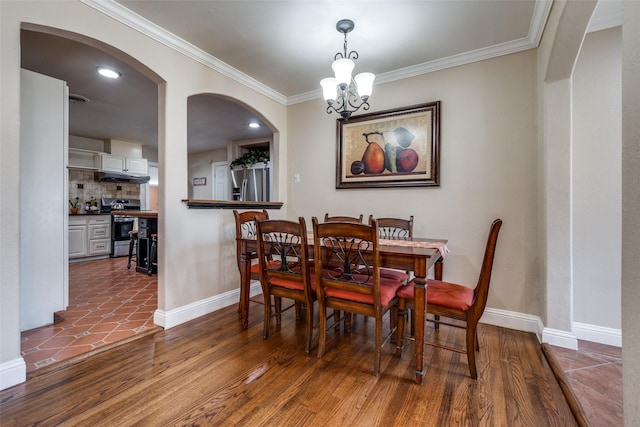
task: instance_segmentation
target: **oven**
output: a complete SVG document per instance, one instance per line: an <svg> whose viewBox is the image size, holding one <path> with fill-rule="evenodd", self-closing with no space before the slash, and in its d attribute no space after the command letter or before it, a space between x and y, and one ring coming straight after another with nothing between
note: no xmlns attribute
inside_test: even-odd
<svg viewBox="0 0 640 427"><path fill-rule="evenodd" d="M111 213L111 211L125 211L124 215L111 215L111 248L110 257L119 257L128 256L129 250L130 235L129 232L137 229L136 225L137 219L133 216L126 215L126 211L140 211L140 200L136 199L117 199L103 198L101 201L101 212L106 213Z"/></svg>

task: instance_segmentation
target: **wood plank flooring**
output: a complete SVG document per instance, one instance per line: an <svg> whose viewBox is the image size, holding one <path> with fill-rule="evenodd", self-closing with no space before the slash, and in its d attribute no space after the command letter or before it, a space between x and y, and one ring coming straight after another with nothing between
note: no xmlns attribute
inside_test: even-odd
<svg viewBox="0 0 640 427"><path fill-rule="evenodd" d="M384 348L380 377L372 375L374 322L358 315L350 333L328 333L327 352L322 359L304 353L304 323L295 319L293 310L284 314L281 328L274 326L269 340L262 340L262 309L252 303L249 330L242 330L237 315L237 307L233 306L162 332L135 340L60 369L43 373L18 386L0 392L0 422L1 426L52 425L112 426L217 425L269 426L347 425L494 426L576 426L575 420L541 350L535 335L486 325L479 325L481 350L477 357L479 376L477 381L470 379L465 356L429 346L425 348L425 381L421 386L414 383L413 343L408 344L401 358L394 356L391 344ZM460 329L442 327L438 339L462 345L465 339Z"/></svg>

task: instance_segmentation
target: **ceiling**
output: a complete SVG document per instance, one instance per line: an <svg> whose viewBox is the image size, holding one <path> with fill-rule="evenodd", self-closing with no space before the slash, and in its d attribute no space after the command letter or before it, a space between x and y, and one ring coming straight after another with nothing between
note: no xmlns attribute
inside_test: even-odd
<svg viewBox="0 0 640 427"><path fill-rule="evenodd" d="M202 1L180 0L147 1L133 0L80 0L86 4L164 43L285 105L321 97L319 81L332 73L330 66L335 54L343 49L343 36L334 29L338 19L349 18L355 22L355 28L348 36L348 48L359 52L354 73L369 71L376 74L377 84L536 47L542 34L551 5L550 0L393 1ZM67 81L70 92L89 98L87 103L70 103L70 134L84 137L136 141L157 147L157 86L127 62L117 59L108 51L65 38L33 31L22 31L22 63L25 68ZM188 105L189 151L196 152L226 146L227 141L261 138L272 134L264 124L257 130L247 128L248 122L260 119L238 104L210 95L191 97ZM599 3L592 21L592 29L601 29L621 24L620 0L604 0ZM94 70L101 65L110 65L122 73L121 79L108 81L98 77ZM375 85L370 104L375 112Z"/></svg>

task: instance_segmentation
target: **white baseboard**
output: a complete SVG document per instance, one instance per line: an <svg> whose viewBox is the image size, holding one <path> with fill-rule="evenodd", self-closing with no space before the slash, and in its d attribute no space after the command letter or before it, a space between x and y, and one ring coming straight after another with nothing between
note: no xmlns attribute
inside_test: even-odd
<svg viewBox="0 0 640 427"><path fill-rule="evenodd" d="M544 326L539 316L529 315L516 312L490 308L486 308L484 313L479 322L506 328L535 333L541 342L543 328Z"/></svg>
<svg viewBox="0 0 640 427"><path fill-rule="evenodd" d="M574 333L578 339L613 346L622 347L621 330L576 322L574 322L572 328Z"/></svg>
<svg viewBox="0 0 640 427"><path fill-rule="evenodd" d="M570 332L548 328L544 328L542 342L550 344L556 346L576 350L578 349L578 339L574 333Z"/></svg>
<svg viewBox="0 0 640 427"><path fill-rule="evenodd" d="M228 306L239 303L239 288L219 295L192 303L172 310L166 311L158 309L154 314L154 323L167 329L197 318ZM259 281L254 281L250 288L250 297L263 293Z"/></svg>
<svg viewBox="0 0 640 427"><path fill-rule="evenodd" d="M23 358L21 357L0 364L0 391L26 381L26 364Z"/></svg>

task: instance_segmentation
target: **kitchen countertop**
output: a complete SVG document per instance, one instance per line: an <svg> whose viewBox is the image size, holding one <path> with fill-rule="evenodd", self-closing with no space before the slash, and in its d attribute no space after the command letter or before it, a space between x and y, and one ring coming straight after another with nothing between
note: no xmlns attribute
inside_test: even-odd
<svg viewBox="0 0 640 427"><path fill-rule="evenodd" d="M129 211L131 210L123 211L124 210L115 211L111 210L111 215L121 215L134 217L147 218L157 218L158 214L158 211Z"/></svg>
<svg viewBox="0 0 640 427"><path fill-rule="evenodd" d="M83 212L75 214L69 213L69 216L94 216L107 215L111 215L108 213L99 213L101 212L95 213L94 213Z"/></svg>

